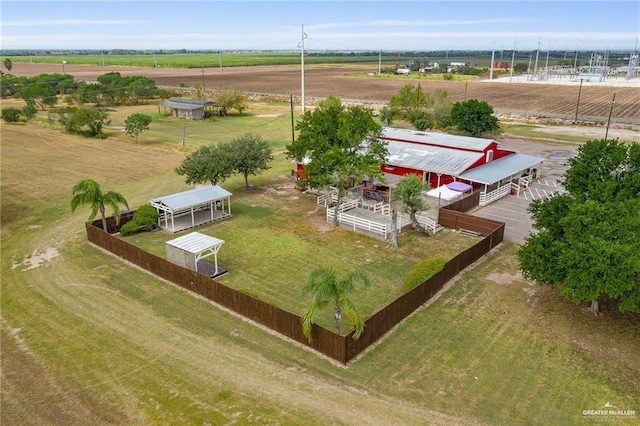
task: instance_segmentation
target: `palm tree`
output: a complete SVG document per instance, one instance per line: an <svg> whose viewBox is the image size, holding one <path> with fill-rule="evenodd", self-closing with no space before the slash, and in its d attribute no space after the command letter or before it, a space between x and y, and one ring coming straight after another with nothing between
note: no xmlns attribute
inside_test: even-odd
<svg viewBox="0 0 640 426"><path fill-rule="evenodd" d="M98 210L101 214L104 232L108 232L105 213L106 207L110 207L114 210L116 223L119 223L120 217L120 204L129 208L127 201L120 193L109 191L103 193L98 183L91 179L84 179L77 183L72 189L73 197L71 201L71 207L73 212L78 207L82 205L89 205L91 208L91 214L88 220L91 221L97 216Z"/></svg>
<svg viewBox="0 0 640 426"><path fill-rule="evenodd" d="M303 294L313 293L313 299L311 304L302 319L303 333L311 343L312 338L311 334L313 321L316 311L321 310L332 304L334 307L335 327L337 335L341 333L341 325L342 313L346 314L351 325L355 327L354 339L359 338L363 331L364 325L364 320L355 306L348 296L355 291L356 284L360 283L365 287L370 287L371 284L368 278L363 272L357 271L350 273L344 280L338 280L336 273L333 269L329 269L321 267L311 273L308 281L302 289Z"/></svg>

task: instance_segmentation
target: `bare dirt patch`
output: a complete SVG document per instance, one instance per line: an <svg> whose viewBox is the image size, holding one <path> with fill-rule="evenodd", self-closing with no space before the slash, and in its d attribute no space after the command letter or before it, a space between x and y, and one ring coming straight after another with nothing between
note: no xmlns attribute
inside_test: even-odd
<svg viewBox="0 0 640 426"><path fill-rule="evenodd" d="M521 274L518 270L518 272L514 274L508 273L492 273L487 276L487 279L497 284L502 285L511 285L515 282L519 281L523 278Z"/></svg>
<svg viewBox="0 0 640 426"><path fill-rule="evenodd" d="M12 269L15 269L21 266L27 267L23 270L26 271L31 270L37 268L50 261L59 255L58 250L52 247L47 247L41 250L39 249L34 250L29 256L25 256L24 260L22 262L18 263L14 261L12 264Z"/></svg>

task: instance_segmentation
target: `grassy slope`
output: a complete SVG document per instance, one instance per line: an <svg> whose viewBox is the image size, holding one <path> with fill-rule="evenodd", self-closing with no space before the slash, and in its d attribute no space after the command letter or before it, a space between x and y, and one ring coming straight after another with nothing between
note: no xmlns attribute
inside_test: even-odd
<svg viewBox="0 0 640 426"><path fill-rule="evenodd" d="M87 140L36 127L2 126L2 423L49 423L54 413L56 421L67 424L284 423L353 423L424 424L425 420L437 424L481 422L492 423L561 424L580 423L582 410L600 408L607 400L624 409L638 408L640 331L636 317L612 315L596 319L545 290L532 287L517 275L513 245L505 245L459 279L443 298L406 320L395 332L345 370L185 292L129 266L87 244L82 225L88 212L69 213L68 190L79 178L93 177L105 187L124 193L134 207L155 195L185 188L173 169L184 155L176 150L177 142L143 142L136 146L126 136L115 134L107 141ZM56 248L60 255L31 270L14 264L47 247ZM287 124L253 116L243 130L269 133L274 126L286 132ZM276 177L289 171L283 161L271 173ZM193 142L217 138L221 132L210 131ZM271 182L268 175L259 180L260 184ZM237 191L241 182L229 182ZM194 135L203 131L194 125Z"/></svg>

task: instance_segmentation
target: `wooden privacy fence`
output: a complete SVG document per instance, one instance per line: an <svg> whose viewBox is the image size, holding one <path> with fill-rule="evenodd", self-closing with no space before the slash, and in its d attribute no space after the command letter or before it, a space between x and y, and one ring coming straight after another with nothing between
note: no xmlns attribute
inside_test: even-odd
<svg viewBox="0 0 640 426"><path fill-rule="evenodd" d="M480 190L476 190L476 191L469 195L461 199L441 208L447 210L454 210L460 212L467 212L475 207L479 205L481 192Z"/></svg>
<svg viewBox="0 0 640 426"><path fill-rule="evenodd" d="M357 341L352 338L353 332L345 337L316 325L312 327L313 340L309 343L302 333L301 317L226 286L207 276L172 263L165 259L149 253L123 240L103 231L100 219L86 225L87 236L89 241L119 257L136 265L155 275L208 299L249 319L265 326L285 336L343 364L351 360L380 338L405 318L429 300L451 279L502 241L504 232L504 223L479 218L475 221L469 221L470 230L481 232L492 229L483 239L448 262L441 271L411 291L405 294L377 312L365 322L364 332Z"/></svg>

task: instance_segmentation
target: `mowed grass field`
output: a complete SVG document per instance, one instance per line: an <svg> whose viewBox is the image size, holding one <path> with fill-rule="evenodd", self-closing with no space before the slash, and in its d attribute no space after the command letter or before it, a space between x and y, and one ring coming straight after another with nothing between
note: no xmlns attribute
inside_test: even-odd
<svg viewBox="0 0 640 426"><path fill-rule="evenodd" d="M187 151L200 145L253 132L272 142L276 157L272 170L253 180L258 190L247 194L238 178L224 184L233 194L234 217L206 228L208 233L228 239L220 254L221 264L233 271L227 281L275 302L279 295L267 293L269 277L252 274L247 265L275 260L281 283L291 278L298 268L304 277L311 259L348 252L342 267L368 265L391 284L401 279L401 271L419 257L411 249L414 237L404 234L398 254L389 254L382 241L326 227L311 200L287 186L291 165L281 153L291 134L286 105L252 104L247 115L196 123L155 119L150 132L142 134L137 145L118 128L132 111L158 114L154 105L114 110L107 140L86 139L35 125L2 125L1 167L2 237L2 390L2 424L543 424L582 424L584 410L596 410L610 402L620 409L640 408L640 328L637 315L620 315L608 310L599 319L547 290L533 286L518 275L514 244L503 244L482 261L465 271L438 300L414 314L368 352L345 368L134 267L88 244L83 230L88 211L69 212L70 189L80 178L94 178L106 189L120 191L134 208L152 197L188 188L174 170L186 153L179 148L184 127ZM255 236L269 239L274 253L247 253L246 258L224 258L225 249L232 253L234 240L250 248ZM162 233L143 238L140 243L161 254ZM287 299L293 299L301 283L292 281ZM386 264L375 265L382 256L392 259Z"/></svg>

